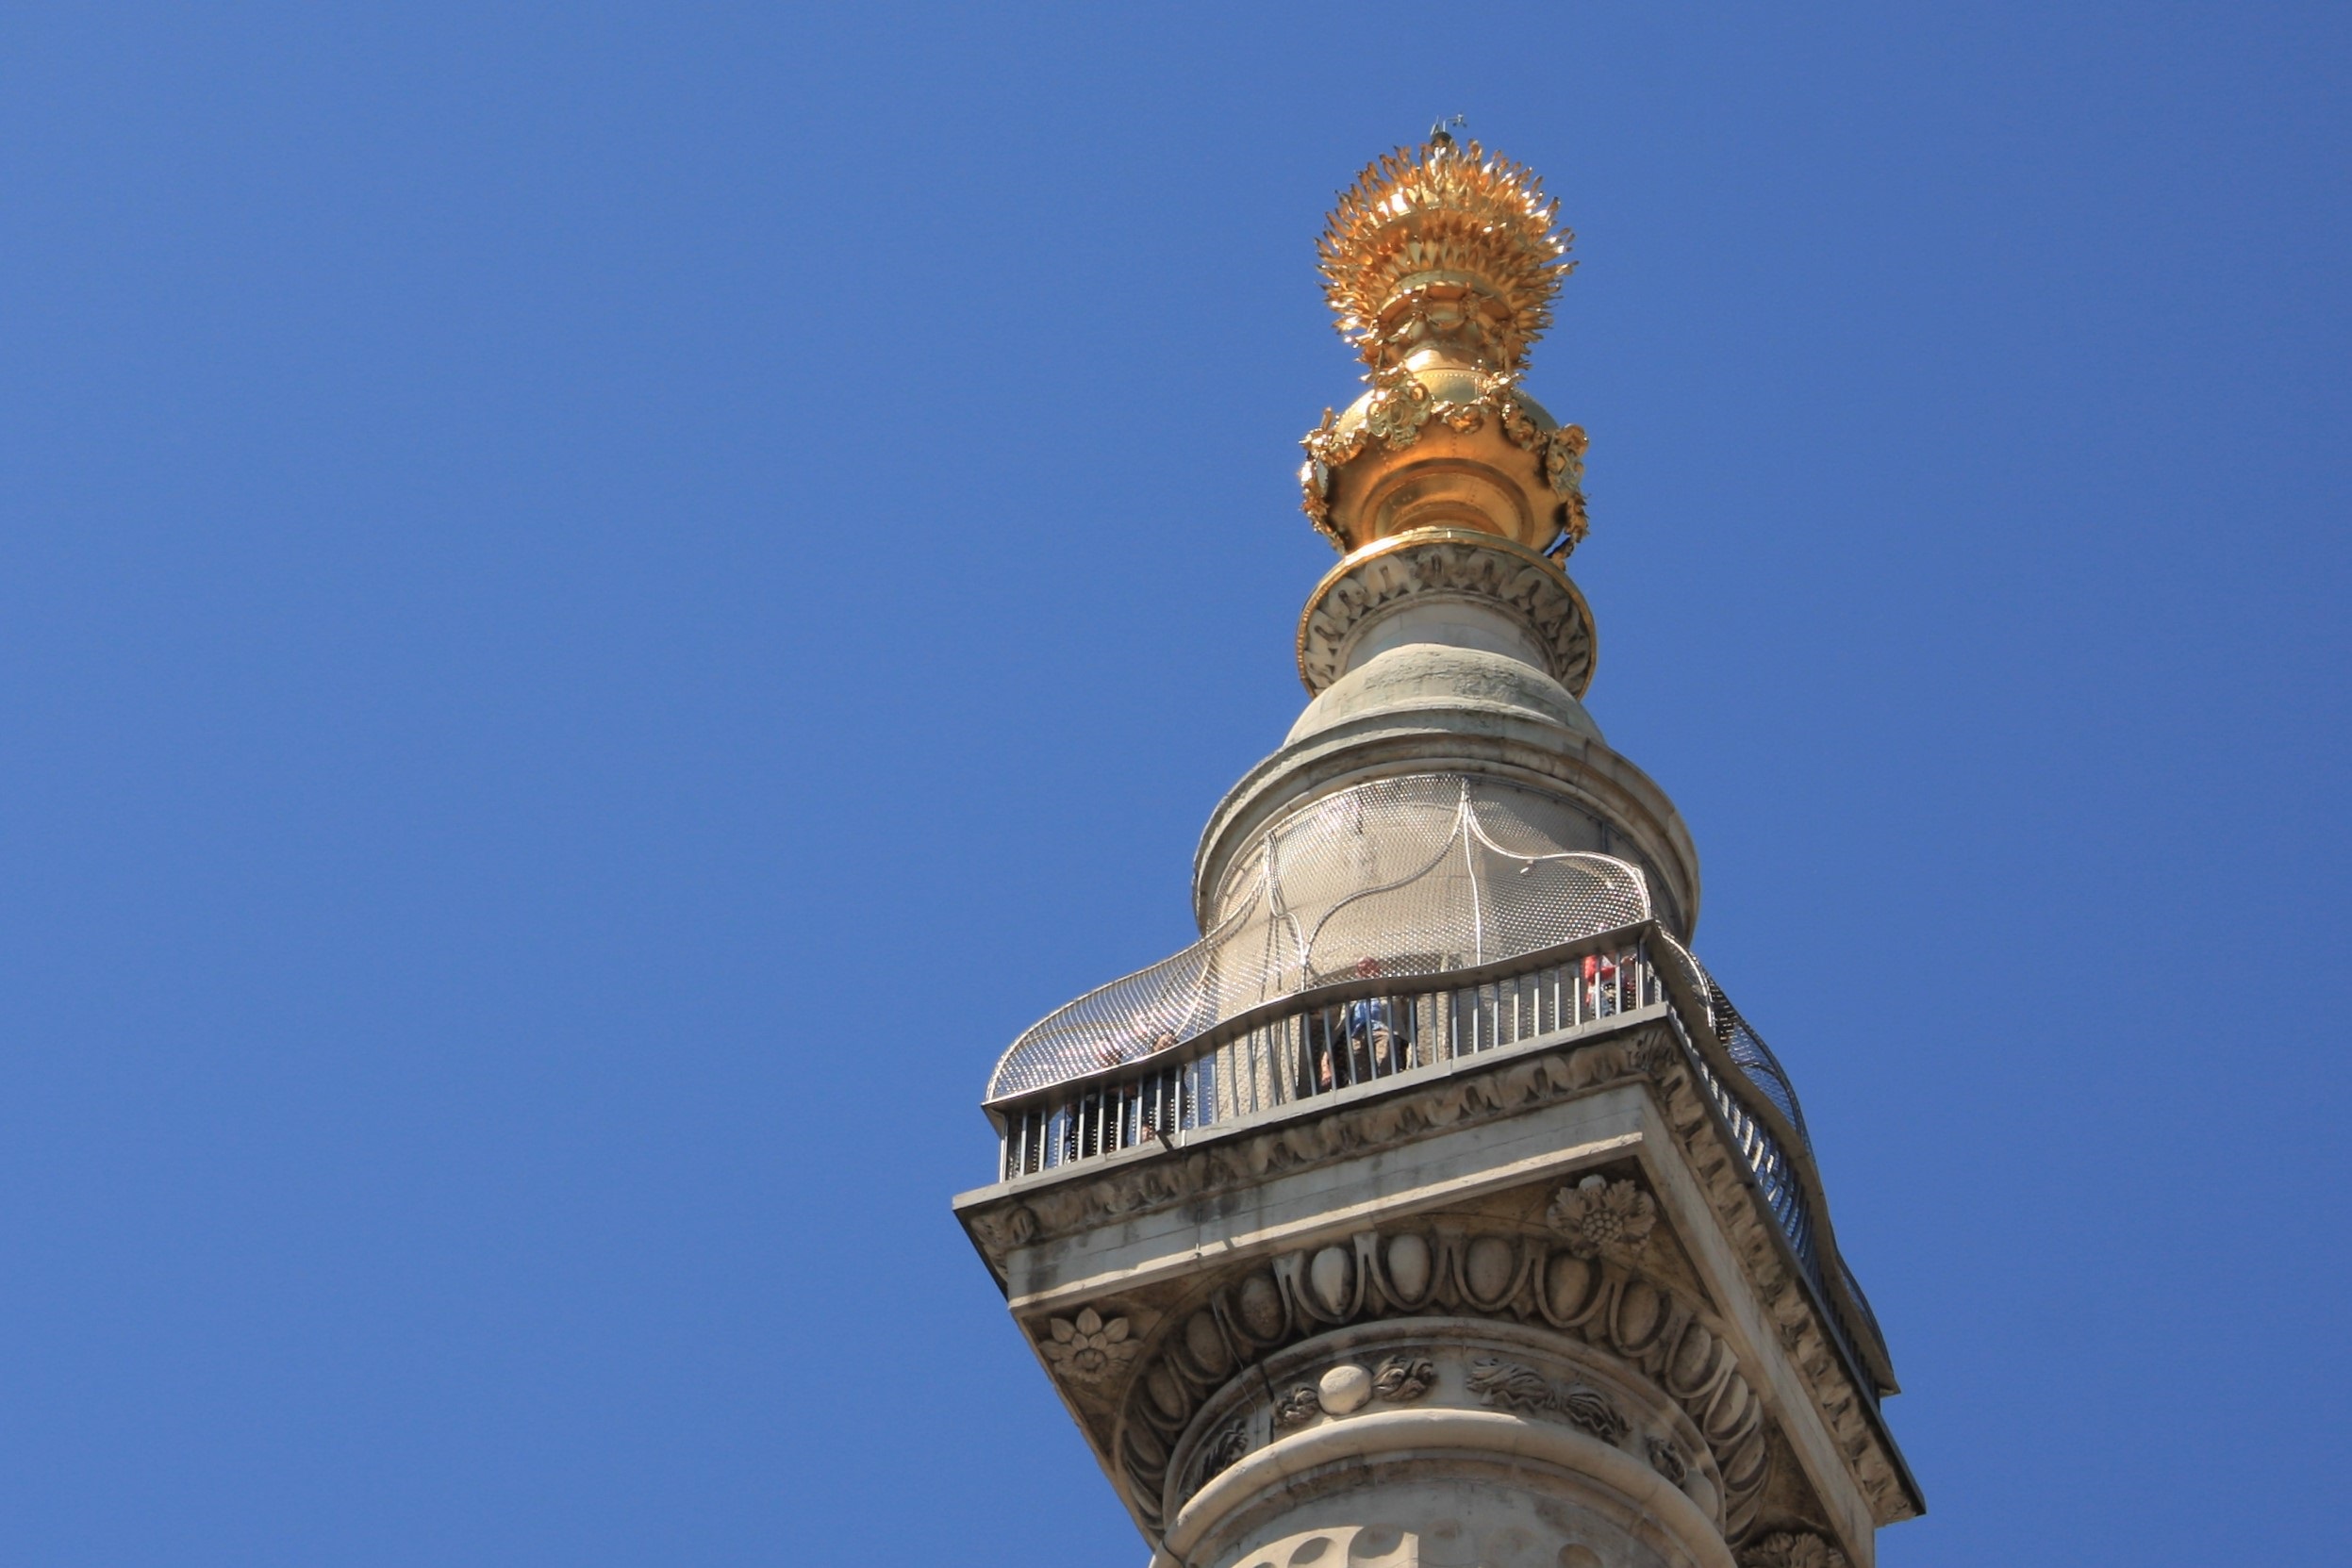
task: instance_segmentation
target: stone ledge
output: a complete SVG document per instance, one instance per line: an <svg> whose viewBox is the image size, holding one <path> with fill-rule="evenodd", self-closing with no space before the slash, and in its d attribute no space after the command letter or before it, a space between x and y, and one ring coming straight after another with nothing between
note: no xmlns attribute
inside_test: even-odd
<svg viewBox="0 0 2352 1568"><path fill-rule="evenodd" d="M1459 1130L1482 1128L1553 1102L1588 1098L1618 1084L1636 1085L1655 1103L1685 1166L1847 1473L1880 1525L1913 1516L1924 1508L1878 1411L1853 1377L1720 1117L1700 1089L1670 1026L1636 1017L1617 1035L1534 1042L1460 1061L1432 1079L1415 1075L1352 1102L1325 1102L1271 1124L1240 1126L1201 1147L1115 1159L1101 1169L1075 1169L1041 1184L1035 1177L963 1195L955 1209L1019 1314L1075 1310L1082 1297L1197 1269L1208 1242L1184 1246L1183 1230L1217 1230L1217 1252L1242 1255L1230 1213L1211 1213L1219 1200L1238 1208L1274 1178L1400 1149ZM1248 1240L1252 1253L1294 1244L1308 1230L1362 1227L1363 1214L1324 1215L1313 1224L1257 1226ZM1139 1230L1152 1216L1164 1217L1155 1240ZM1394 1192L1368 1199L1374 1208L1395 1203Z"/></svg>

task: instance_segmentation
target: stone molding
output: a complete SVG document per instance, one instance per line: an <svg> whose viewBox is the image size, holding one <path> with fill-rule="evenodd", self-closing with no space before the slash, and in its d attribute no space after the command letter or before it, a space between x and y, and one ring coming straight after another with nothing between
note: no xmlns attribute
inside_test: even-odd
<svg viewBox="0 0 2352 1568"><path fill-rule="evenodd" d="M1497 1488L1554 1488L1562 1483L1631 1502L1627 1511L1655 1539L1661 1535L1683 1549L1667 1560L1693 1562L1703 1568L1734 1568L1733 1553L1698 1505L1639 1460L1565 1425L1530 1422L1496 1411L1376 1410L1350 1422L1326 1425L1254 1452L1215 1478L1172 1523L1151 1560L1151 1568L1194 1568L1222 1557L1217 1536L1252 1500L1299 1494L1340 1475L1378 1477L1434 1457L1459 1476L1472 1455L1486 1459L1484 1480ZM1315 1560L1298 1547L1335 1533L1327 1527L1308 1531L1269 1554L1247 1553L1244 1561L1270 1566ZM1563 1568L1584 1568L1601 1559L1561 1555ZM1351 1559L1343 1552L1317 1568L1338 1568ZM1378 1532L1392 1549L1402 1531Z"/></svg>
<svg viewBox="0 0 2352 1568"><path fill-rule="evenodd" d="M1400 1405L1428 1398L1567 1424L1629 1455L1649 1456L1652 1444L1706 1457L1673 1476L1730 1540L1753 1526L1773 1453L1763 1401L1716 1319L1688 1294L1615 1258L1582 1258L1546 1235L1404 1220L1318 1249L1284 1254L1227 1283L1157 1340L1123 1404L1114 1444L1129 1502L1155 1531L1226 1464L1317 1419L1345 1418L1375 1401ZM1373 1350L1350 1355L1334 1331L1373 1335ZM1626 1414L1643 1408L1683 1413L1680 1423ZM1284 1369L1303 1357L1328 1366Z"/></svg>
<svg viewBox="0 0 2352 1568"><path fill-rule="evenodd" d="M1536 552L1501 536L1460 528L1429 528L1380 540L1347 557L1319 584L1303 610L1297 634L1297 655L1301 679L1310 694L1319 694L1344 672L1350 649L1358 631L1394 605L1414 597L1444 595L1490 602L1527 627L1545 652L1549 673L1580 699L1591 685L1597 655L1597 635L1589 608L1572 581Z"/></svg>
<svg viewBox="0 0 2352 1568"><path fill-rule="evenodd" d="M961 1205L968 1230L1002 1281L1009 1254L1144 1214L1251 1189L1268 1175L1397 1147L1434 1133L1495 1120L1628 1081L1645 1083L1844 1462L1880 1526L1916 1516L1922 1510L1868 1396L1852 1377L1722 1120L1698 1083L1671 1028L1654 1023L1601 1041L1504 1054L1485 1070L1449 1074L1358 1102L1234 1132L1194 1147L1117 1160L1098 1175L1078 1174L1012 1193L983 1191ZM1234 1306L1242 1326L1267 1304L1244 1299ZM1105 1321L1122 1314L1112 1303L1090 1304Z"/></svg>
<svg viewBox="0 0 2352 1568"><path fill-rule="evenodd" d="M1061 1239L1133 1216L1253 1187L1267 1176L1404 1144L1430 1133L1472 1125L1610 1084L1677 1071L1679 1048L1668 1030L1653 1027L1572 1050L1520 1057L1491 1071L1452 1074L1317 1114L1311 1112L1202 1144L1107 1161L1101 1174L1050 1182L967 1211L966 1224L1000 1279L1010 1250Z"/></svg>

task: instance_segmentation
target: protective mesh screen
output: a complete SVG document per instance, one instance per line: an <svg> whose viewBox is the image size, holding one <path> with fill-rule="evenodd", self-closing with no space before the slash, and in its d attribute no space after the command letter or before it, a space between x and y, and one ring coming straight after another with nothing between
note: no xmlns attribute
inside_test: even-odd
<svg viewBox="0 0 2352 1568"><path fill-rule="evenodd" d="M1711 979L1709 992L1716 1035L1731 1059L1749 1081L1786 1118L1810 1151L1810 1135L1793 1083L1770 1048Z"/></svg>
<svg viewBox="0 0 2352 1568"><path fill-rule="evenodd" d="M1659 944L1662 960L1680 969L1686 981L1705 1001L1713 1032L1743 1077L1788 1120L1810 1153L1810 1134L1792 1081L1765 1042L1731 1003L1718 983L1698 960L1670 936L1661 933Z"/></svg>
<svg viewBox="0 0 2352 1568"><path fill-rule="evenodd" d="M1421 976L1503 959L1648 919L1651 906L1640 870L1622 860L1575 846L1594 841L1593 821L1564 802L1493 781L1436 773L1378 781L1325 796L1277 822L1228 869L1215 896L1210 931L1199 943L1154 966L1095 990L1050 1015L1020 1036L998 1065L987 1091L991 1099L1048 1085L1188 1040L1240 1012L1305 988L1350 977L1367 958L1386 976Z"/></svg>
<svg viewBox="0 0 2352 1568"><path fill-rule="evenodd" d="M1857 1336L1845 1314L1850 1309L1882 1365L1885 1358L1884 1340L1865 1294L1831 1246L1829 1260L1842 1291L1832 1292L1812 1210L1788 1158L1770 1131L1735 1104L1725 1105L1758 1184L1829 1311L1832 1327L1851 1350ZM1749 1089L1777 1108L1793 1129L1804 1155L1812 1156L1809 1130L1792 1081L1770 1048L1697 959L1663 933L1656 947L1665 961L1679 968L1705 1000L1712 1031Z"/></svg>

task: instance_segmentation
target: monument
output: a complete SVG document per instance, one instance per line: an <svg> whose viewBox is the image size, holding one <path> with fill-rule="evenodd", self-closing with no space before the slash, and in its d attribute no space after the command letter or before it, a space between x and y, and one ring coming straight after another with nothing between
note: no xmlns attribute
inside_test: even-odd
<svg viewBox="0 0 2352 1568"><path fill-rule="evenodd" d="M1527 351L1548 325L1570 242L1530 171L1442 131L1367 168L1332 214L1319 252L1330 305L1368 368L1368 390L1305 437L1303 509L1342 555L1305 604L1296 647L1310 701L1284 741L1217 805L1194 863L1199 944L1056 1010L1014 1041L988 1081L985 1105L1002 1139L998 1179L954 1207L1158 1568L1869 1568L1876 1529L1924 1508L1880 1410L1897 1383L1877 1324L1837 1246L1797 1096L1774 1057L1690 949L1701 893L1696 849L1667 795L1608 745L1582 702L1596 665L1594 617L1564 565L1586 534L1583 431L1556 421L1521 385Z"/></svg>

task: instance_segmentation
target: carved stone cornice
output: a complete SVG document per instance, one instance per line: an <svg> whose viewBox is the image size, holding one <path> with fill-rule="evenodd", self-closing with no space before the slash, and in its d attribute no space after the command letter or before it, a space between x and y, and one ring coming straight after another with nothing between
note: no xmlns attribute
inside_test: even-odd
<svg viewBox="0 0 2352 1568"><path fill-rule="evenodd" d="M1310 1112L1232 1135L1103 1161L1099 1172L1070 1166L1071 1175L1028 1180L982 1193L963 1212L967 1229L1001 1280L1012 1249L1053 1241L1141 1214L1252 1187L1268 1175L1401 1145L1435 1132L1491 1120L1605 1085L1675 1073L1680 1048L1669 1030L1654 1025L1579 1048L1536 1054L1320 1113Z"/></svg>
<svg viewBox="0 0 2352 1568"><path fill-rule="evenodd" d="M1671 1028L1655 1022L1579 1046L1500 1052L1492 1065L1403 1086L1371 1098L1209 1136L1194 1147L1117 1159L968 1195L957 1206L968 1230L1002 1282L1013 1253L1258 1187L1267 1177L1392 1149L1461 1128L1480 1126L1621 1083L1641 1083L1649 1094L1855 1484L1880 1525L1916 1515L1922 1509L1867 1395L1852 1375L1726 1128L1700 1088ZM1270 1323L1261 1293L1235 1299L1233 1320L1252 1332L1251 1312ZM1090 1302L1105 1323L1127 1312L1116 1301ZM1147 1363L1165 1323L1135 1328L1147 1340Z"/></svg>
<svg viewBox="0 0 2352 1568"><path fill-rule="evenodd" d="M1563 570L1533 549L1490 533L1459 527L1428 527L1381 539L1350 554L1317 586L1302 613L1296 642L1300 676L1310 693L1319 693L1344 672L1350 644L1359 630L1391 606L1417 596L1449 595L1493 602L1525 624L1546 654L1548 672L1580 699L1590 686L1597 658L1597 635L1589 605Z"/></svg>

